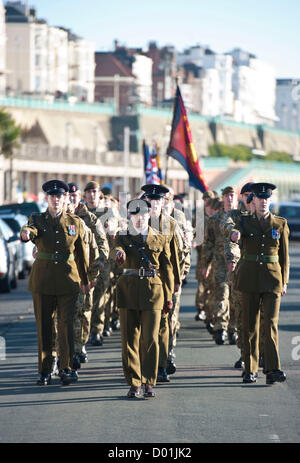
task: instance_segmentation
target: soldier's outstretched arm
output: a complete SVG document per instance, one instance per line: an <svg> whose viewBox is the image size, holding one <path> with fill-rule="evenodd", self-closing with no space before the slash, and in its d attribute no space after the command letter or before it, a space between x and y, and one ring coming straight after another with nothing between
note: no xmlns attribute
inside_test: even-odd
<svg viewBox="0 0 300 463"><path fill-rule="evenodd" d="M120 265L125 262L126 258L126 255L125 248L121 240L119 233L117 233L114 244L114 247L110 250L109 257L117 262L118 265Z"/></svg>
<svg viewBox="0 0 300 463"><path fill-rule="evenodd" d="M31 215L28 221L27 225L23 226L21 229L20 233L20 237L21 241L26 242L30 241L31 239L33 242L38 235L39 231L36 225L36 217L33 215Z"/></svg>

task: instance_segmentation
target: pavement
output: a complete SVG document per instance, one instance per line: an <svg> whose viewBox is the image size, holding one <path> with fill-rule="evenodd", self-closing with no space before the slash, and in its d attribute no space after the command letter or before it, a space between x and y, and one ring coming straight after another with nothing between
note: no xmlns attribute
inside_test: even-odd
<svg viewBox="0 0 300 463"><path fill-rule="evenodd" d="M112 461L117 458L140 461L178 460L195 457L196 447L201 444L300 443L300 320L299 299L300 261L300 243L291 243L291 279L287 294L282 300L279 325L279 336L282 367L287 375L287 382L269 386L265 385L265 377L260 370L257 384L242 384L241 371L232 367L239 356L238 347L229 345L217 346L208 333L203 322L194 320L195 313L194 302L196 287L193 268L183 289L180 336L176 348L176 373L170 377L172 382L156 386L156 398L131 400L126 397L128 387L124 381L121 363L121 344L119 332L114 332L111 337L106 338L102 347L87 346L89 361L79 371L79 381L69 386L61 386L57 377L50 386L40 387L35 385L37 370L37 345L35 324L30 293L26 291L26 281L20 281L17 289L8 294L0 294L0 443L100 443L103 447L102 455ZM143 454L134 453L125 455L125 448L137 452L139 448L143 449ZM148 452L140 446L147 444L149 448Z"/></svg>

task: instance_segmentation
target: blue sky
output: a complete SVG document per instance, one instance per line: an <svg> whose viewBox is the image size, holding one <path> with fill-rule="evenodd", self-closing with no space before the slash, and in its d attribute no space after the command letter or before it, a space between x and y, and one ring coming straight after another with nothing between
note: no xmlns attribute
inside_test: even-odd
<svg viewBox="0 0 300 463"><path fill-rule="evenodd" d="M58 25L70 28L75 33L96 43L96 49L103 51L112 49L114 39L118 39L122 45L146 47L149 41L156 40L158 45L173 44L179 51L197 43L209 45L215 52L223 52L239 47L251 52L274 67L277 77L300 78L300 36L299 32L300 16L300 0L147 0L31 0L28 4L36 7L38 17L45 18L50 25Z"/></svg>

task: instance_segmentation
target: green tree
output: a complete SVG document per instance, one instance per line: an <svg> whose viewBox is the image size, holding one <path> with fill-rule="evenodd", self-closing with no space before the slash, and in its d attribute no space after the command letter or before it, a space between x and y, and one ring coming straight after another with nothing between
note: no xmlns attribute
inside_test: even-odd
<svg viewBox="0 0 300 463"><path fill-rule="evenodd" d="M270 161L289 162L289 163L293 162L291 155L286 152L285 152L272 151L268 152L265 158L266 160Z"/></svg>
<svg viewBox="0 0 300 463"><path fill-rule="evenodd" d="M211 157L224 157L232 159L235 161L248 161L254 158L250 148L246 146L240 145L235 145L231 146L218 143L214 143L213 145L209 146L209 152Z"/></svg>
<svg viewBox="0 0 300 463"><path fill-rule="evenodd" d="M19 145L19 141L22 131L20 127L16 125L15 121L11 115L2 107L0 110L0 146L1 152L5 157L10 159L10 186L9 190L10 194L10 200L12 200L13 188L12 182L13 176L13 155L14 149Z"/></svg>

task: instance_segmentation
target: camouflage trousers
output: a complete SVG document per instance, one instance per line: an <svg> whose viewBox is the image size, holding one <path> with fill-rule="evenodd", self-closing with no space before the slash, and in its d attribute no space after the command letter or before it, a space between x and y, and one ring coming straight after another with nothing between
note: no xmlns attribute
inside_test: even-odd
<svg viewBox="0 0 300 463"><path fill-rule="evenodd" d="M89 334L90 334L91 320L93 301L93 296L94 288L92 288L86 296L81 290L76 303L76 308L74 320L74 343L75 353L81 353L84 345L88 342Z"/></svg>
<svg viewBox="0 0 300 463"><path fill-rule="evenodd" d="M104 313L105 311L104 325L104 329L108 329L112 321L115 321L119 319L119 311L116 305L116 290L117 280L113 279L112 278L111 282L106 291L106 297L105 306Z"/></svg>
<svg viewBox="0 0 300 463"><path fill-rule="evenodd" d="M168 313L169 332L168 361L174 361L175 355L174 349L177 343L177 333L180 328L179 314L180 308L180 303L182 288L180 287L179 291L173 295L172 301L173 305L172 310Z"/></svg>
<svg viewBox="0 0 300 463"><path fill-rule="evenodd" d="M91 332L94 334L100 334L104 331L105 315L105 306L107 298L107 289L109 285L107 278L100 275L97 280L96 285L94 289L93 300L93 305L91 319Z"/></svg>
<svg viewBox="0 0 300 463"><path fill-rule="evenodd" d="M236 274L236 271L232 272L228 272L228 282L230 289L230 308L234 313L234 317L236 326L237 336L237 346L241 352L241 356L243 359L243 341L242 332L243 334L242 325L242 293L234 289L234 282Z"/></svg>
<svg viewBox="0 0 300 463"><path fill-rule="evenodd" d="M230 304L230 300L232 297L230 290L230 286L228 282L227 275L227 266L225 262L216 262L214 268L214 290L215 302L213 314L213 318L212 322L214 326L214 331L223 330L232 332L236 332L236 327L235 312L233 309L233 303Z"/></svg>

